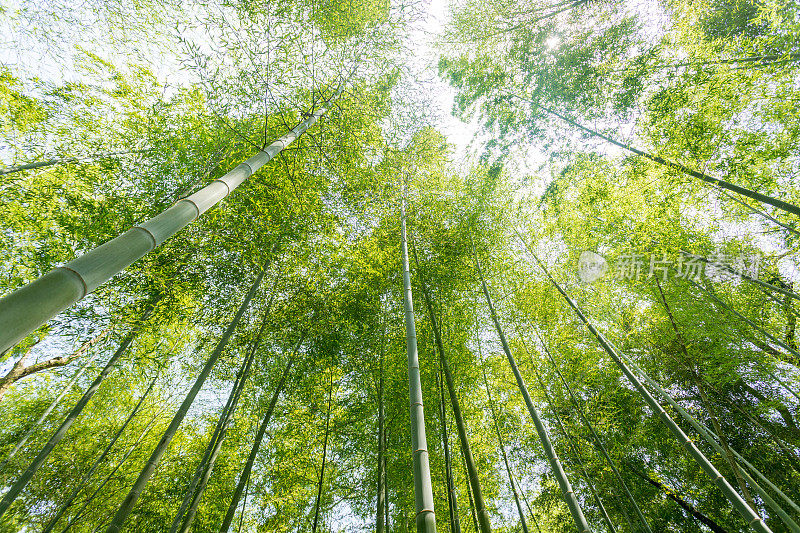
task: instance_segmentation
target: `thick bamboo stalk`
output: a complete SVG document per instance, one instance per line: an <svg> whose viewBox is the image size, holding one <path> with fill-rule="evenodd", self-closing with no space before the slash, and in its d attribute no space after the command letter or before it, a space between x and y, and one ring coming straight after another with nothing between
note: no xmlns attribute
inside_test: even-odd
<svg viewBox="0 0 800 533"><path fill-rule="evenodd" d="M242 494L249 480L250 474L262 440L278 400L280 394L284 387L296 354L305 338L305 333L299 339L275 389L267 409L260 425L257 431L256 436L244 468L241 474L227 511L220 528L220 533L228 533L231 524L235 515Z"/></svg>
<svg viewBox="0 0 800 533"><path fill-rule="evenodd" d="M466 432L466 426L456 393L454 381L444 349L439 327L434 311L433 306L418 259L415 249L412 245L412 250L419 275L422 292L433 330L436 348L438 349L439 357L456 423L456 427L461 447L469 475L468 479L471 486L476 510L482 533L491 533L491 525L480 485L480 481Z"/></svg>
<svg viewBox="0 0 800 533"><path fill-rule="evenodd" d="M160 295L150 302L145 309L140 318L123 340L118 348L89 387L33 461L7 492L0 504L0 518L5 513L22 491L36 472L40 468L56 445L64 438L72 425L99 388L102 382L111 372L119 360L129 347L139 332L145 321L149 318L156 303L160 299Z"/></svg>
<svg viewBox="0 0 800 533"><path fill-rule="evenodd" d="M145 399L151 392L156 382L158 376L156 375L150 383L147 389L141 396L134 408L121 426L109 442L101 454L77 484L77 486L44 528L43 533L48 533L52 531L58 521L72 504L79 493L85 486L87 482L102 463L127 427L139 411Z"/></svg>
<svg viewBox="0 0 800 533"><path fill-rule="evenodd" d="M92 292L99 286L162 243L215 205L312 126L327 110L329 104L342 92L341 88L321 107L286 134L220 178L187 197L180 200L161 213L61 267L56 268L43 276L0 299L0 353L4 352L48 320Z"/></svg>
<svg viewBox="0 0 800 533"><path fill-rule="evenodd" d="M583 422L589 429L595 443L617 479L622 487L627 497L631 502L640 521L647 532L652 533L652 530L647 520L644 516L621 473L609 454L598 434L586 415L571 388L567 383L559 368L544 342L540 337L544 351L576 408Z"/></svg>
<svg viewBox="0 0 800 533"><path fill-rule="evenodd" d="M404 292L404 302L408 367L411 428L413 463L413 473L415 492L416 527L418 533L436 533L436 526L433 497L426 437L424 413L413 306L406 233L405 197L401 204L401 245Z"/></svg>
<svg viewBox="0 0 800 533"><path fill-rule="evenodd" d="M476 267L489 310L504 351L530 415L533 420L539 437L545 452L576 526L579 532L583 533L592 532L586 520L570 483L550 440L547 430L541 420L538 412L531 399L526 385L520 373L501 326L478 261L477 251L473 249Z"/></svg>
<svg viewBox="0 0 800 533"><path fill-rule="evenodd" d="M260 285L266 271L266 264L261 270L245 297L235 315L222 335L217 345L208 359L194 383L161 439L148 460L130 491L118 509L107 529L107 533L118 533L122 528L127 518L154 471L198 393L224 349Z"/></svg>
<svg viewBox="0 0 800 533"><path fill-rule="evenodd" d="M635 154L646 158L659 164L679 171L690 176L760 202L765 203L792 214L800 216L800 207L781 200L731 183L723 180L689 168L684 165L653 155L621 142L601 133L584 126L569 118L551 109L541 106L542 110L590 134Z"/></svg>
<svg viewBox="0 0 800 533"><path fill-rule="evenodd" d="M598 341L603 349L619 367L647 404L673 434L677 441L682 444L689 454L723 493L728 500L744 519L750 528L759 533L771 533L770 529L759 516L755 513L738 493L697 447L654 398L613 347L585 316L583 312L554 279L541 261L531 252L534 258L550 281L574 311L581 321Z"/></svg>

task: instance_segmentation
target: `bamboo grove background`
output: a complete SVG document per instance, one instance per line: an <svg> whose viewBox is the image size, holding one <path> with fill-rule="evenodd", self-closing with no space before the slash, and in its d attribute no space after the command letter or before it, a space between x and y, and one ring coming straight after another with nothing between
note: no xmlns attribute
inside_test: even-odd
<svg viewBox="0 0 800 533"><path fill-rule="evenodd" d="M0 3L0 340L10 347L0 355L0 531L372 531L677 532L800 531L800 450L797 324L798 177L800 20L797 4L775 0L551 1L462 0L436 25L427 2L310 0L179 2ZM56 314L61 288L44 290L32 301L14 295L98 247L159 215L181 211L188 218L140 259L124 240L105 263L132 257ZM437 104L446 89L454 94L453 114L478 132L468 150L453 145ZM644 257L629 276L612 271L590 284L578 275L584 251L599 253L613 265ZM703 275L685 276L673 267L692 256ZM741 276L741 260L759 268ZM205 212L190 210L213 196Z"/></svg>

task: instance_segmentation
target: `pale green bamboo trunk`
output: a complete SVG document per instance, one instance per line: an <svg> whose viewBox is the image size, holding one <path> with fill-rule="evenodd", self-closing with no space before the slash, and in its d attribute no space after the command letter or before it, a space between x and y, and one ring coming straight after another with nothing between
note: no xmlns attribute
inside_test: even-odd
<svg viewBox="0 0 800 533"><path fill-rule="evenodd" d="M579 532L584 533L592 531L586 520L570 483L558 457L553 447L546 429L539 416L538 412L531 399L526 385L519 371L501 326L480 267L477 251L473 249L476 267L489 310L504 351L517 383L535 426L544 450L576 526Z"/></svg>
<svg viewBox="0 0 800 533"><path fill-rule="evenodd" d="M326 103L288 133L242 163L226 174L190 196L179 200L170 208L61 267L56 268L43 276L0 299L0 355L51 318L78 301L134 262L155 248L215 205L313 125L327 110L328 106L343 91L341 86Z"/></svg>
<svg viewBox="0 0 800 533"><path fill-rule="evenodd" d="M531 253L550 281L611 358L620 368L639 393L642 398L673 434L676 439L687 451L746 521L750 528L759 533L771 533L770 529L714 466L653 397L615 349L585 316L582 311L550 274L544 265L531 250ZM724 451L720 446L720 451L724 456Z"/></svg>
<svg viewBox="0 0 800 533"><path fill-rule="evenodd" d="M265 414L257 431L251 450L236 487L230 504L220 527L220 533L228 533L236 512L242 494L247 484L261 443L280 395L284 387L296 355L305 338L305 334L303 334L298 341L273 393Z"/></svg>
<svg viewBox="0 0 800 533"><path fill-rule="evenodd" d="M107 529L107 533L117 533L122 530L126 520L157 466L199 391L219 358L261 283L266 271L266 264L261 270L245 297L235 315L222 335L217 345L205 364L176 414L153 452L127 496L120 506Z"/></svg>
<svg viewBox="0 0 800 533"><path fill-rule="evenodd" d="M408 366L413 467L416 519L417 533L436 533L436 526L432 488L426 437L424 413L414 316L407 244L406 225L405 198L401 204L401 245L404 292L404 301Z"/></svg>
<svg viewBox="0 0 800 533"><path fill-rule="evenodd" d="M111 372L120 358L124 355L139 332L143 324L150 316L156 303L161 297L156 297L146 307L139 320L123 340L118 348L89 387L33 461L7 492L0 504L0 518L4 514L29 482L33 476L44 463L55 446L66 436L67 432L97 391L103 381Z"/></svg>

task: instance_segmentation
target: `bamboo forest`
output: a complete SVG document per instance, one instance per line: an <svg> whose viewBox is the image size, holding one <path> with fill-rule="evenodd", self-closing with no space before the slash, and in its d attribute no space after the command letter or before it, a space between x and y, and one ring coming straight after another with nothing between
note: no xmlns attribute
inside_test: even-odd
<svg viewBox="0 0 800 533"><path fill-rule="evenodd" d="M800 532L800 2L783 0L0 0L0 532L575 533Z"/></svg>

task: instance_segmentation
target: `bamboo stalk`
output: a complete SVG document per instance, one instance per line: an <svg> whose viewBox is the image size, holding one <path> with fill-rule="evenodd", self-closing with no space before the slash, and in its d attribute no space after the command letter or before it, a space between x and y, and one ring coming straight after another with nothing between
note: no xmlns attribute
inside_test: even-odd
<svg viewBox="0 0 800 533"><path fill-rule="evenodd" d="M161 213L68 263L51 271L43 276L0 299L0 353L4 352L51 318L80 300L115 275L152 250L214 206L312 126L327 110L329 105L342 93L342 86L325 104L286 134L220 178L187 197L180 200Z"/></svg>
<svg viewBox="0 0 800 533"><path fill-rule="evenodd" d="M156 303L161 297L157 296L147 305L138 322L125 337L118 348L89 387L33 461L7 492L0 504L0 516L1 518L29 482L33 476L44 463L53 449L66 435L72 425L99 388L102 382L111 372L119 360L125 353L139 332L143 324L150 316Z"/></svg>
<svg viewBox="0 0 800 533"><path fill-rule="evenodd" d="M424 413L413 306L412 293L407 244L405 198L402 199L401 206L401 243L407 352L413 464L413 473L415 492L416 529L418 533L436 533L436 526L433 497L426 437Z"/></svg>
<svg viewBox="0 0 800 533"><path fill-rule="evenodd" d="M107 529L107 533L118 533L122 528L126 520L157 466L199 391L219 358L261 283L267 268L266 264L261 270L242 302L234 317L229 324L212 352L164 434L141 471L139 476L128 494L118 509Z"/></svg>
<svg viewBox="0 0 800 533"><path fill-rule="evenodd" d="M542 422L538 412L531 399L526 385L520 373L501 326L478 261L477 251L472 245L476 268L492 319L509 363L530 415L533 421L544 450L571 514L577 528L582 533L590 533L591 529L586 520L570 483L550 440L547 430Z"/></svg>

